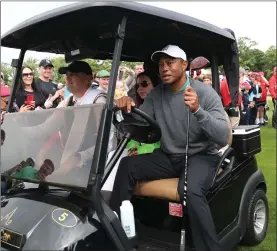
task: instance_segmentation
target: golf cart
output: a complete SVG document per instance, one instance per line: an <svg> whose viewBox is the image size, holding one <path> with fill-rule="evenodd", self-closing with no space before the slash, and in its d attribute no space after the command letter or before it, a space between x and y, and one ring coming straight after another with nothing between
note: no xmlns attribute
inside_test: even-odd
<svg viewBox="0 0 277 251"><path fill-rule="evenodd" d="M110 191L100 191L130 139L145 143L157 142L161 137L161 131L155 120L137 108L133 109L131 115L119 114L114 108L113 99L120 60L137 62L147 61L153 51L163 48L166 44L176 44L185 50L190 58L205 57L211 62L213 88L219 93L218 66L223 64L230 88L233 106L228 111L230 116L234 115L238 96L239 73L238 54L235 37L232 31L222 29L191 17L170 11L133 2L116 3L112 2L99 2L85 3L81 2L54 10L28 20L16 27L1 38L1 46L21 49L19 58L11 63L16 69L8 110L11 108L20 76L20 72L26 50L64 54L67 62L89 58L101 60L113 59L106 105L97 104L36 111L24 113L6 113L2 128L6 133L6 139L1 149L1 179L20 181L33 185L10 190L1 200L1 245L3 250L123 250L184 250L183 244L186 243L186 250L193 250L194 245L190 233L190 227L185 208L177 195L177 179L158 180L136 184L132 201L136 220L136 236L128 239L119 219L109 206ZM261 151L260 128L255 126L240 126L232 129L232 143L222 154L218 169L210 189L206 195L209 202L220 242L224 251L232 250L236 245L242 242L249 245L258 245L266 236L268 220L267 187L262 171L258 169L255 154ZM34 159L36 170L51 161L53 169L44 180L36 179L16 178L6 172L22 161L30 157ZM112 122L123 135L112 158L107 162L107 152L110 130ZM82 152L90 153L90 161L83 161L81 167L76 167L75 157ZM183 222L186 223L186 241L180 239ZM48 140L52 135L59 135L49 148ZM144 121L135 119L139 115Z"/></svg>

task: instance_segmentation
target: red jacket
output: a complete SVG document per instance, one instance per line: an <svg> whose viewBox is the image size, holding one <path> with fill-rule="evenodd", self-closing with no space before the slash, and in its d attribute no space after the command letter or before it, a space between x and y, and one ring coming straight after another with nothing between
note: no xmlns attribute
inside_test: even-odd
<svg viewBox="0 0 277 251"><path fill-rule="evenodd" d="M276 99L276 74L277 73L273 74L269 81L269 90L270 94L273 99Z"/></svg>
<svg viewBox="0 0 277 251"><path fill-rule="evenodd" d="M262 90L262 94L258 101L266 101L267 96L267 92L266 83L264 81L260 81L260 86Z"/></svg>
<svg viewBox="0 0 277 251"><path fill-rule="evenodd" d="M225 78L221 81L220 86L220 91L222 98L223 105L224 107L228 106L231 102L231 98L228 84L226 78Z"/></svg>

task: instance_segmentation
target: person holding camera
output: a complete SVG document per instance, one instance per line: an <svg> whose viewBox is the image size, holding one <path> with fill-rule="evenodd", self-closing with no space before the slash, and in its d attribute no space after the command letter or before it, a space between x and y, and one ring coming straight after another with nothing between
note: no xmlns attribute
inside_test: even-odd
<svg viewBox="0 0 277 251"><path fill-rule="evenodd" d="M15 95L15 101L14 103L13 110L17 112L24 112L34 110L35 108L44 106L45 99L43 94L40 89L37 85L34 79L34 74L33 70L29 67L25 65L22 69L21 73L21 77L19 81L19 85Z"/></svg>

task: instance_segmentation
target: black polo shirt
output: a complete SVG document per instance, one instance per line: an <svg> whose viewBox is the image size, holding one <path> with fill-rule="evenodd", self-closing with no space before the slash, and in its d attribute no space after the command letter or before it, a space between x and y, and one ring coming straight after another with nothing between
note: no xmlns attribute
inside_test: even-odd
<svg viewBox="0 0 277 251"><path fill-rule="evenodd" d="M52 97L56 92L58 89L57 85L52 82L53 81L46 82L40 79L37 79L36 82L37 86L39 87L43 94L46 100L48 98L51 93Z"/></svg>

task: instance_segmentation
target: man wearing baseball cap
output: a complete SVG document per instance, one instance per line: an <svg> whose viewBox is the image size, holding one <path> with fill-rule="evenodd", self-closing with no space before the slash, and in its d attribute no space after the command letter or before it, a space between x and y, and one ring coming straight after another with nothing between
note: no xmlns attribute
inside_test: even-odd
<svg viewBox="0 0 277 251"><path fill-rule="evenodd" d="M74 61L66 67L61 67L58 73L66 75L66 86L68 90L72 95L68 98L61 102L58 107L77 105L92 104L95 100L98 94L102 93L103 91L91 88L91 83L93 78L92 74L92 70L88 63L84 61ZM98 102L102 103L106 103L106 98L103 96L99 98Z"/></svg>
<svg viewBox="0 0 277 251"><path fill-rule="evenodd" d="M109 82L110 74L109 72L105 70L102 70L98 72L96 76L99 80L99 85L98 89L107 93Z"/></svg>
<svg viewBox="0 0 277 251"><path fill-rule="evenodd" d="M39 139L42 132L47 131L54 124L57 129L61 131L61 138L66 138L64 154L61 159L61 165L58 171L61 174L73 168L79 167L82 168L88 167L94 152L94 146L87 149L87 145L92 145L86 141L91 139L86 137L84 142L82 135L78 137L74 134L69 133L73 124L78 125L78 132L86 132L87 123L80 123L80 113L74 117L74 121L70 124L70 128L67 128L66 120L65 118L57 117L57 113L54 112L52 116L44 123L31 128L24 129L25 134L30 134L30 137ZM87 105L97 103L106 103L106 94L99 90L91 88L92 74L92 70L88 63L83 61L75 61L68 65L69 66L59 68L59 73L66 75L66 85L71 94L68 98L59 103L58 108L63 107ZM114 129L112 126L108 150L111 151L114 146L115 137L114 136ZM73 140L78 152L72 151L70 147L67 149L68 142L72 142Z"/></svg>
<svg viewBox="0 0 277 251"><path fill-rule="evenodd" d="M36 84L40 87L45 99L48 99L50 94L53 96L55 95L56 91L58 91L58 88L56 84L51 81L52 75L54 70L54 66L50 60L48 59L44 59L40 61L39 66L39 77L40 78L36 79ZM54 102L53 107L55 107L59 104L56 102Z"/></svg>
<svg viewBox="0 0 277 251"><path fill-rule="evenodd" d="M183 199L184 185L184 175L186 144L186 133L189 129L187 198L187 205L194 243L197 251L219 251L220 247L211 213L205 194L210 187L220 158L216 146L227 146L230 132L222 103L219 96L213 88L196 80L190 79L185 75L188 65L186 53L176 45L170 45L152 54L152 60L159 64L159 71L162 82L149 93L140 109L155 119L162 131L161 148L155 150L152 154L124 157L120 163L115 180L110 203L113 210L118 212L122 201L131 199L133 189L137 182L180 177L178 188L179 197ZM130 112L135 103L130 97L122 97L116 101L117 108ZM188 107L189 107L190 117L190 127L187 128Z"/></svg>

